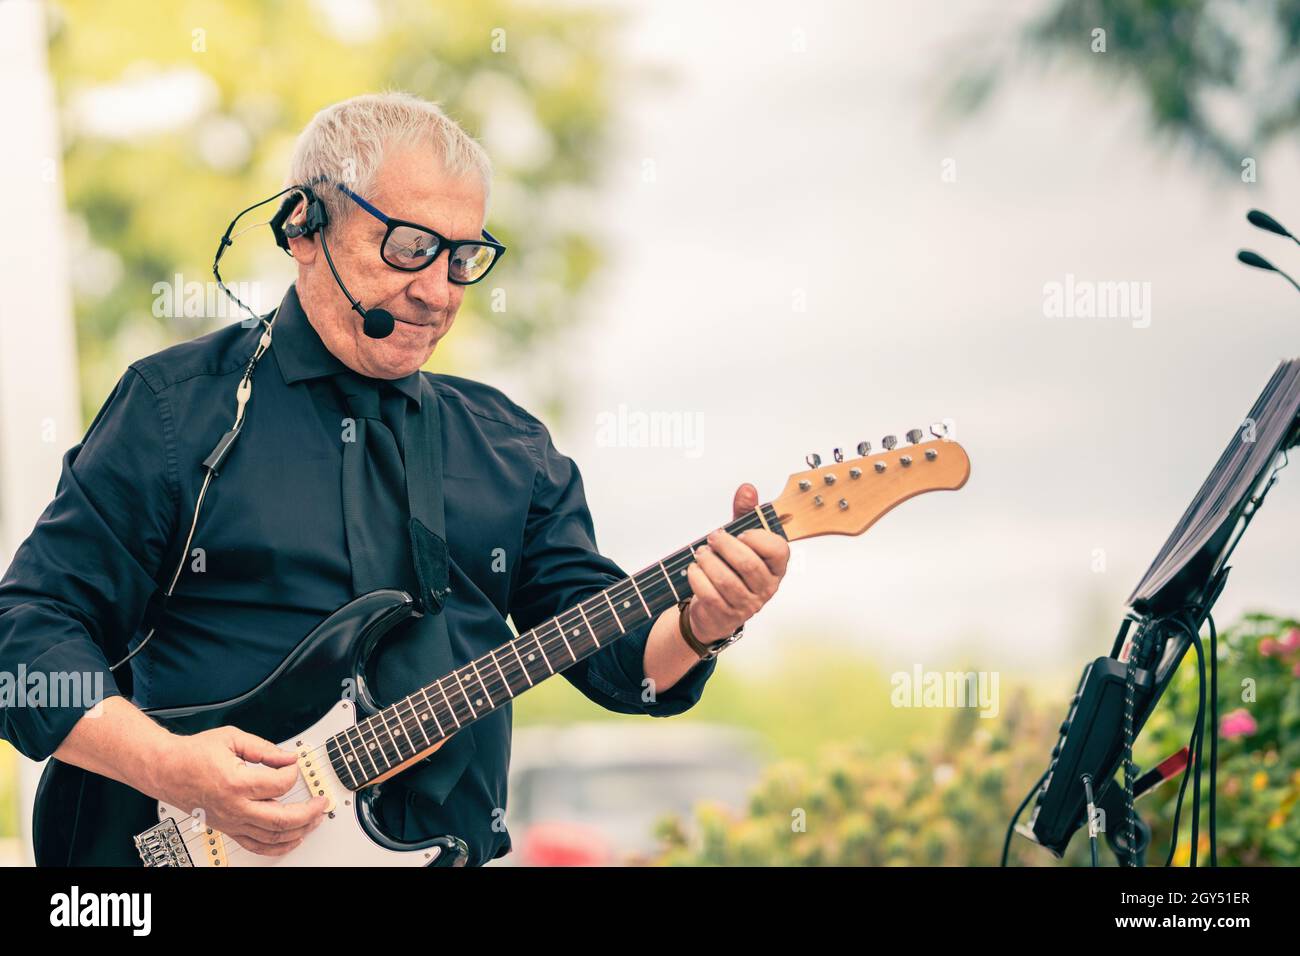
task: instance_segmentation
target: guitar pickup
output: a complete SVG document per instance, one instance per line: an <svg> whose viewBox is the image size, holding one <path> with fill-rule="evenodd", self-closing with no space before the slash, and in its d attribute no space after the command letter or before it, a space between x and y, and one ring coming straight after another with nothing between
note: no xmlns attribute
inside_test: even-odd
<svg viewBox="0 0 1300 956"><path fill-rule="evenodd" d="M306 746L298 749L298 758L297 765L311 797L322 796L327 800L326 812L333 813L336 805L335 798L331 787L327 780L319 755L314 755Z"/></svg>

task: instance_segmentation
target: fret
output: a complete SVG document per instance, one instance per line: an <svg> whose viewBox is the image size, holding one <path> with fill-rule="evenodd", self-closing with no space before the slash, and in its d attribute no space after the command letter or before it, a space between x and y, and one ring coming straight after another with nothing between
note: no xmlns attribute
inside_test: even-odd
<svg viewBox="0 0 1300 956"><path fill-rule="evenodd" d="M433 718L440 737L445 737L446 733L443 729L441 723L438 719L435 709L429 699L426 688L421 688L420 692L424 699L426 707Z"/></svg>
<svg viewBox="0 0 1300 956"><path fill-rule="evenodd" d="M645 600L637 583L635 576L633 576L630 580L638 598L640 600L648 619L653 616Z"/></svg>
<svg viewBox="0 0 1300 956"><path fill-rule="evenodd" d="M360 765L360 760L356 743L352 738L356 737L360 740L355 724L354 727L350 728L345 732L344 736L354 761L364 773L364 767Z"/></svg>
<svg viewBox="0 0 1300 956"><path fill-rule="evenodd" d="M402 756L401 746L392 729L388 722L386 712L388 708L379 711L378 715L383 726L395 751L400 764ZM399 724L399 734L400 732L400 722Z"/></svg>
<svg viewBox="0 0 1300 956"><path fill-rule="evenodd" d="M469 697L464 684L464 679L459 669L453 672L456 679L466 703L470 710L473 719L477 719L478 715L477 711Z"/></svg>
<svg viewBox="0 0 1300 956"><path fill-rule="evenodd" d="M626 633L626 629L623 624L611 599L610 598L608 590L601 593L605 596L606 601L609 606L615 622L620 627L620 636Z"/></svg>
<svg viewBox="0 0 1300 956"><path fill-rule="evenodd" d="M495 650L491 650L489 654L501 677L507 691L513 699L515 695L509 680L501 667L500 663L497 659Z"/></svg>
<svg viewBox="0 0 1300 956"><path fill-rule="evenodd" d="M461 724L455 709L446 693L445 689L442 685L442 677L435 683L442 695L445 702L459 731Z"/></svg>
<svg viewBox="0 0 1300 956"><path fill-rule="evenodd" d="M476 661L471 660L470 664L481 689L488 700L490 709L495 709L496 705L482 678L481 674L478 669Z"/></svg>
<svg viewBox="0 0 1300 956"><path fill-rule="evenodd" d="M378 730L375 724L375 718L372 716L365 722L369 727L381 755L390 769L393 764L389 757L383 741L379 736ZM383 716L383 711L381 710L378 715L382 722Z"/></svg>
<svg viewBox="0 0 1300 956"><path fill-rule="evenodd" d="M341 744L336 736L326 741L326 751L329 756L331 764L335 771L335 775L341 779L342 775L341 771L346 770L351 780L351 789L355 790L358 785L358 780L343 752Z"/></svg>
<svg viewBox="0 0 1300 956"><path fill-rule="evenodd" d="M432 745L432 741L429 737L425 725L426 721L421 718L419 710L416 707L414 701L414 695L410 695L406 699L416 723L416 725L424 739L426 747ZM420 692L423 693L423 688Z"/></svg>
<svg viewBox="0 0 1300 956"><path fill-rule="evenodd" d="M419 750L414 736L407 727L407 718L402 716L401 708L404 703L407 708L411 717L414 721L415 727L425 738L427 744L428 738L424 731L421 721L410 696L407 696L397 703L394 708L404 735L413 753Z"/></svg>
<svg viewBox="0 0 1300 956"><path fill-rule="evenodd" d="M559 635L570 655L572 659L571 663L575 663L579 658L573 651L564 634L563 626L559 623L557 617L556 624Z"/></svg>
<svg viewBox="0 0 1300 956"><path fill-rule="evenodd" d="M666 580L670 589L674 595L675 603L680 603L681 599L680 595L673 584L671 577L664 564L661 560L658 565Z"/></svg>
<svg viewBox="0 0 1300 956"><path fill-rule="evenodd" d="M508 644L513 651L522 671L530 686L535 686L523 660L518 651L517 643L513 640Z"/></svg>
<svg viewBox="0 0 1300 956"><path fill-rule="evenodd" d="M587 617L580 601L577 607L582 618L587 627L588 631L591 633L592 639L598 650L600 647L599 639L597 639L595 631Z"/></svg>
<svg viewBox="0 0 1300 956"><path fill-rule="evenodd" d="M362 751L369 760L374 770L376 776L380 775L380 771L374 759L371 746L366 743L364 735L360 733L360 729L364 724L357 724L358 734L364 751Z"/></svg>
<svg viewBox="0 0 1300 956"><path fill-rule="evenodd" d="M554 668L551 664L548 656L545 652L545 650L541 643L540 637L540 633L534 632L534 641L542 655L544 661L548 669L550 676L553 676L555 672Z"/></svg>

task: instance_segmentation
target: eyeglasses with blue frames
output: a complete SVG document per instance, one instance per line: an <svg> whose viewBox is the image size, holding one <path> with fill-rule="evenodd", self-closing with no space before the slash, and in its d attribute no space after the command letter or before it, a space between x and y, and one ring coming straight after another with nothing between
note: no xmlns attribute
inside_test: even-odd
<svg viewBox="0 0 1300 956"><path fill-rule="evenodd" d="M444 248L449 251L448 278L453 284L468 285L481 281L506 251L506 247L500 243L484 228L481 240L452 240L425 226L388 216L362 197L341 184L336 183L336 187L362 208L388 227L380 246L381 260L395 269L412 272L426 268L436 260Z"/></svg>

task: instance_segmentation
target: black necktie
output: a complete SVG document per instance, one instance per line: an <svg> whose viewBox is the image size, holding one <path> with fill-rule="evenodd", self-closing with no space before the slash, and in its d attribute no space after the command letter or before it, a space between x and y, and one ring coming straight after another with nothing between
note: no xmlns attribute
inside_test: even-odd
<svg viewBox="0 0 1300 956"><path fill-rule="evenodd" d="M422 524L411 521L406 472L398 437L404 434L408 398L386 382L363 377L349 370L334 376L355 426L349 442L346 429L343 434L342 495L346 537L350 555L354 597L379 588L399 588L419 597L421 604L429 604L412 556L414 542L427 573L434 550L428 546L432 537ZM427 613L402 624L386 635L370 662L375 699L386 705L451 672L452 655L443 615L435 615ZM441 805L459 779L475 749L471 727L453 735L430 759L407 770L394 784L422 793Z"/></svg>
<svg viewBox="0 0 1300 956"><path fill-rule="evenodd" d="M414 594L415 578L409 551L405 468L394 429L401 431L405 397L382 382L366 379L348 370L335 378L346 400L348 412L355 422L351 442L345 430L342 475L342 495L346 533L351 562L354 597L384 587L405 589ZM386 394L381 402L380 388L394 392L396 402ZM386 423L382 411L391 416Z"/></svg>

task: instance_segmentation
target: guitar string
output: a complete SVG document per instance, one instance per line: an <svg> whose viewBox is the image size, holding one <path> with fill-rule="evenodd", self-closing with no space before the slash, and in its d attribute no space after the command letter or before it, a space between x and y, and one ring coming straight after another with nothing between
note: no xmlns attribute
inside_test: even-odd
<svg viewBox="0 0 1300 956"><path fill-rule="evenodd" d="M597 594L578 602L575 606L564 611L498 648L494 648L487 654L474 659L440 678L429 686L436 686L443 694L451 713L455 715L455 708L442 685L443 681L454 677L463 696L468 700L461 672L467 668L473 668L478 683L492 701L496 700L475 665L480 661L492 660L495 669L500 670L500 665L495 662L495 651L516 644L529 635L533 635L529 643L536 643L549 663L549 657L546 653L546 644L560 638L567 651L568 643L563 634L564 628L560 626L563 618L577 611L587 628L592 640L596 640L593 633L593 625L582 614L583 605L598 599L608 594L612 600L615 590L621 588L632 588L628 593L638 592L643 600L651 591L651 586L657 590L652 600L656 601L666 591L677 594L670 582L673 575L683 567L688 567L694 560L694 549L707 543L707 538L701 538L684 548L680 549L667 559L649 566L614 584ZM349 733L355 731L361 736L361 723L372 723L381 714L391 711L402 730L404 736L408 736L406 724L408 718L403 718L400 713L400 708L404 703L409 707L412 715L416 717L416 727L420 726L416 706L412 702L413 694L386 707L350 728L329 738L320 746L308 752L308 756L329 760L326 750L328 744L336 738L341 737L346 740ZM725 526L732 535L739 535L745 531L764 526L764 522L759 518L759 511L771 506L772 512L776 514L775 504L771 503L762 503L754 509ZM569 649L571 660L556 670L550 669L542 678L543 680L570 667L611 643L612 639L604 645L597 643L594 649L582 652L581 656L577 656ZM512 694L508 679L501 673L499 682L497 677L487 679L498 692L505 690L508 696L503 700L502 704L514 699L517 694ZM287 802L300 792L311 793L305 781L300 775L298 781L293 788L276 798L276 802ZM660 570L667 573L659 576L664 578L662 584L657 578L644 588L638 586L636 579L644 573ZM622 628L621 621L616 613L606 605L599 611L592 614L608 615ZM183 839L188 851L193 843L204 843L209 835L200 832L194 839ZM804 511L814 511L821 507L814 504L810 509L796 504L790 511L789 516L793 517ZM387 752L377 735L377 729L370 727L371 732L380 748L380 756L388 763ZM234 846L228 849L225 854L227 858L241 852L250 852L236 841ZM458 727L457 732L468 723L473 723L480 715L471 704L469 708L473 716ZM543 637L541 632L549 626L555 627L555 634ZM676 562L684 559L688 550L692 557L679 566ZM398 765L413 758L403 758L398 749ZM436 716L441 717L435 705L430 704L429 708ZM222 834L223 840L234 842L235 838ZM493 705L488 708L487 712L494 712L500 705ZM635 628L644 625L647 621L641 621L631 626ZM442 740L450 739L454 734L443 734ZM521 693L535 686L531 683L519 692ZM613 638L621 637L627 630L623 629ZM668 572L668 565L673 565L672 571ZM526 665L522 672L528 674ZM390 741L394 738L389 730ZM428 688L421 688L418 694ZM620 601L624 599L625 595L620 597ZM357 793L348 789L349 793ZM375 764L372 756L371 763ZM360 738L365 743L364 737ZM489 674L492 668L488 668Z"/></svg>

